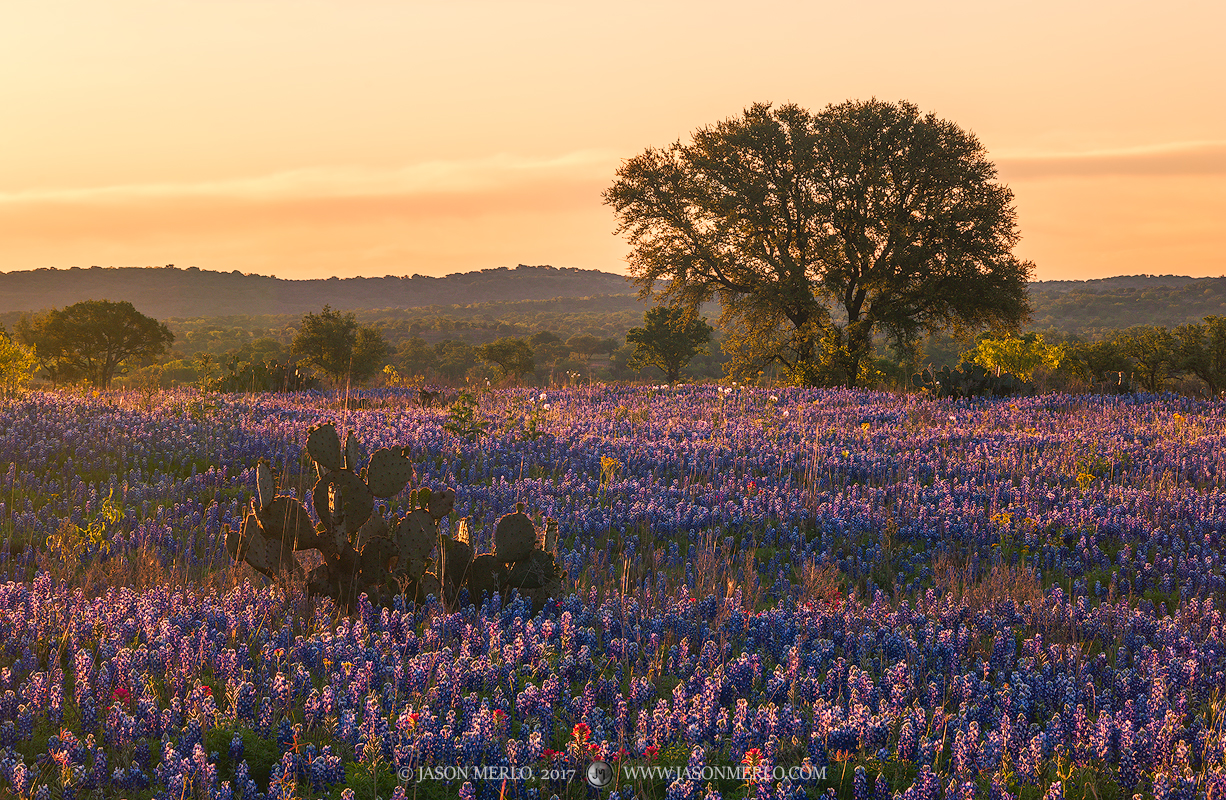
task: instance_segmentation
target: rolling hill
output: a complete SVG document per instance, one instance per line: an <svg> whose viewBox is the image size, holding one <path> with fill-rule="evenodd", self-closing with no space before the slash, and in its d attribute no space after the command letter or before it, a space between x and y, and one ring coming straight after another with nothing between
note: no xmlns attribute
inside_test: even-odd
<svg viewBox="0 0 1226 800"><path fill-rule="evenodd" d="M401 308L626 294L636 291L624 276L593 270L520 265L514 269L498 268L437 278L418 275L401 277L289 280L267 276L201 270L194 267L46 269L0 273L0 314L60 308L85 300L131 301L140 312L156 319L295 314L319 311L325 304L343 310Z"/></svg>

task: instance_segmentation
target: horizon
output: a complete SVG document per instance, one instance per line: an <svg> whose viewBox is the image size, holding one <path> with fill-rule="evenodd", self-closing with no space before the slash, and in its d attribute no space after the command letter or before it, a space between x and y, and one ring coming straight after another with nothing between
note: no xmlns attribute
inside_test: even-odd
<svg viewBox="0 0 1226 800"><path fill-rule="evenodd" d="M173 269L181 271L194 271L228 275L237 273L244 277L252 277L291 281L316 281L366 279L402 279L429 278L437 280L486 272L507 271L513 272L522 268L564 270L599 273L624 277L632 281L632 277L623 273L580 267L558 267L550 264L504 266L480 268L441 275L405 274L302 277L286 277L263 273L217 270L190 265L182 267L174 264L144 266L128 265L99 265L63 267L41 267L17 270L0 270L0 275L49 271L146 269L150 270ZM1196 276L1173 273L1137 273L1131 274L1110 275L1094 278L1072 278L1033 279L1028 283L1087 282L1133 279L1154 279L1171 278L1194 281L1226 279L1226 274Z"/></svg>
<svg viewBox="0 0 1226 800"><path fill-rule="evenodd" d="M0 272L174 263L290 279L422 274L437 277L530 262L626 275L627 242L612 233L617 220L600 199L622 161L735 115L755 102L795 102L813 111L848 100L907 100L976 134L1016 199L1020 258L1034 261L1037 281L1078 280L1157 273L1201 278L1226 274L1226 110L1210 99L1226 95L1226 56L1216 41L1226 7L1193 1L1162 15L1139 3L1031 4L1024 15L963 0L916 5L892 0L852 10L774 1L749 18L730 3L623 4L615 14L552 2L501 4L478 0L442 7L375 0L358 6L323 0L309 4L130 0L106 6L66 0L6 8L0 39L0 70L18 78L0 86L7 123L0 133ZM865 52L861 38L838 35L847 30L872 30L874 49Z"/></svg>

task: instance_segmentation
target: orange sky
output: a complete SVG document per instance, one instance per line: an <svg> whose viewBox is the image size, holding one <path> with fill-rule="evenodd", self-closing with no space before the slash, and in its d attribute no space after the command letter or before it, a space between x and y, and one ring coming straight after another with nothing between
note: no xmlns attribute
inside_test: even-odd
<svg viewBox="0 0 1226 800"><path fill-rule="evenodd" d="M795 102L814 110L849 99L909 100L976 133L1016 196L1023 258L1034 260L1040 280L1144 273L1226 275L1226 4L1219 2L949 2L787 3L701 2L408 2L404 0L10 0L0 12L0 270L173 264L301 278L361 275L441 274L525 263L625 271L626 244L611 233L616 220L600 199L621 160L733 115L756 101Z"/></svg>

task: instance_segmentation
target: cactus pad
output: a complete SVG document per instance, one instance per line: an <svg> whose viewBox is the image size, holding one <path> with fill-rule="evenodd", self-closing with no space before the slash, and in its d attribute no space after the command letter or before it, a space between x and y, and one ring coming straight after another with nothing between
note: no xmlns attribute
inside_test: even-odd
<svg viewBox="0 0 1226 800"><path fill-rule="evenodd" d="M245 561L258 571L269 577L274 577L277 573L298 568L298 564L293 555L292 546L288 546L280 540L267 537L255 513L249 511L245 516L234 553L236 559Z"/></svg>
<svg viewBox="0 0 1226 800"><path fill-rule="evenodd" d="M425 512L419 509L411 512L400 521L392 535L400 558L397 564L397 571L417 580L426 570L426 560L435 544L436 530L433 519Z"/></svg>
<svg viewBox="0 0 1226 800"><path fill-rule="evenodd" d="M466 582L469 592L470 603L481 604L491 595L500 592L506 575L505 567L498 557L493 554L487 553L476 556L471 563Z"/></svg>
<svg viewBox="0 0 1226 800"><path fill-rule="evenodd" d="M418 582L418 597L417 602L423 602L427 597L432 596L439 597L441 592L441 584L439 580L433 573L427 572L421 578Z"/></svg>
<svg viewBox="0 0 1226 800"><path fill-rule="evenodd" d="M320 564L311 570L306 577L307 589L310 594L316 594L320 595L331 594L331 572L327 564Z"/></svg>
<svg viewBox="0 0 1226 800"><path fill-rule="evenodd" d="M464 584L466 574L473 558L473 549L467 541L461 541L448 536L444 535L439 537L442 545L441 564L441 574L445 583L456 589Z"/></svg>
<svg viewBox="0 0 1226 800"><path fill-rule="evenodd" d="M308 431L308 437L306 448L311 458L320 465L330 471L342 470L343 466L340 440L333 423L327 422L310 427Z"/></svg>
<svg viewBox="0 0 1226 800"><path fill-rule="evenodd" d="M287 496L277 496L255 512L267 538L280 541L294 550L317 548L319 544L319 537L305 507L297 499Z"/></svg>
<svg viewBox="0 0 1226 800"><path fill-rule="evenodd" d="M531 520L522 510L522 504L517 504L517 511L504 516L499 520L495 532L495 554L500 562L514 562L528 557L536 545L537 535Z"/></svg>
<svg viewBox="0 0 1226 800"><path fill-rule="evenodd" d="M366 472L366 477L371 491L376 497L387 498L396 495L414 478L414 471L412 462L400 452L387 448L383 448L376 451L371 457Z"/></svg>
<svg viewBox="0 0 1226 800"><path fill-rule="evenodd" d="M390 529L381 514L372 514L369 520L361 526L358 531L355 543L355 548L359 551L363 549L370 540L379 537L390 537Z"/></svg>
<svg viewBox="0 0 1226 800"><path fill-rule="evenodd" d="M427 503L427 510L434 519L438 520L450 514L454 507L456 496L455 490L449 487L437 492L432 492Z"/></svg>
<svg viewBox="0 0 1226 800"><path fill-rule="evenodd" d="M396 548L390 539L383 537L377 537L368 542L361 552L359 564L363 582L369 584L380 582L392 571L388 564L394 565L398 555Z"/></svg>
<svg viewBox="0 0 1226 800"><path fill-rule="evenodd" d="M373 510L373 497L368 487L354 473L347 471L334 471L318 481L313 491L313 499L316 513L327 528L340 531L348 536L354 534L370 517Z"/></svg>
<svg viewBox="0 0 1226 800"><path fill-rule="evenodd" d="M225 546L231 556L270 577L289 570L302 574L294 550L318 548L323 561L306 576L308 593L328 595L350 613L363 593L379 605L390 605L399 594L419 603L438 595L449 608L465 587L472 603L518 591L530 598L537 612L549 598L561 595L565 574L560 572L553 553L557 545L557 521L549 518L538 531L520 503L496 525L494 552L475 556L468 518L452 526L453 536L439 535L439 521L454 512L456 490L419 487L409 496L409 513L389 523L375 510L374 497L393 497L415 478L408 449L381 448L368 457L355 433L346 434L343 448L334 423L326 422L309 428L306 447L318 476L311 495L320 524L313 526L306 506L293 496L276 496L276 482L268 462L261 458L256 466L257 495L250 504L240 529L226 531ZM437 544L437 560L430 557Z"/></svg>
<svg viewBox="0 0 1226 800"><path fill-rule="evenodd" d="M268 506L274 500L276 489L275 481L267 461L261 458L258 462L256 468L257 496L258 507L262 509Z"/></svg>
<svg viewBox="0 0 1226 800"><path fill-rule="evenodd" d="M507 575L506 582L509 587L523 589L543 589L557 575L557 569L553 556L541 550L533 550L528 557L516 562Z"/></svg>
<svg viewBox="0 0 1226 800"><path fill-rule="evenodd" d="M364 447L361 442L351 429L347 434L345 439L344 454L345 462L343 467L357 474L367 460L367 455Z"/></svg>

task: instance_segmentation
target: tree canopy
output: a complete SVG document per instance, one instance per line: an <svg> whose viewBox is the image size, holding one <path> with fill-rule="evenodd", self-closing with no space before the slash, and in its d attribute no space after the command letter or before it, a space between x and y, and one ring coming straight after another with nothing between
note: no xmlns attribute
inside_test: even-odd
<svg viewBox="0 0 1226 800"><path fill-rule="evenodd" d="M1040 369L1052 371L1058 368L1065 353L1060 346L1046 343L1042 335L1032 332L1022 336L996 337L986 334L979 337L975 348L963 355L963 360L979 365L990 371L1009 373L1024 381L1030 381Z"/></svg>
<svg viewBox="0 0 1226 800"><path fill-rule="evenodd" d="M696 131L690 143L650 149L624 163L603 199L618 214L618 230L631 242L630 271L646 297L663 281L663 300L696 311L700 303L719 297L732 373L747 378L769 363L778 362L793 383L854 385L872 353L872 333L882 330L901 352L913 352L921 332L966 327L1015 328L1027 313L1026 283L1033 266L1011 254L1018 239L1010 189L995 182L996 172L979 140L951 122L920 113L913 104L872 101L832 105L815 115L795 105L755 104L740 116Z"/></svg>
<svg viewBox="0 0 1226 800"><path fill-rule="evenodd" d="M1133 326L1120 333L1116 340L1122 353L1134 361L1136 381L1144 390L1155 393L1160 392L1177 371L1179 366L1178 340L1167 328L1160 326Z"/></svg>
<svg viewBox="0 0 1226 800"><path fill-rule="evenodd" d="M1205 316L1203 323L1191 323L1179 326L1174 333L1179 355L1179 366L1204 381L1211 397L1218 397L1226 387L1226 317L1215 315Z"/></svg>
<svg viewBox="0 0 1226 800"><path fill-rule="evenodd" d="M627 335L627 343L636 346L627 366L633 369L654 366L662 370L670 383L677 382L681 372L697 354L708 352L706 346L713 332L711 326L703 319L694 318L682 309L656 305L644 314L645 327L631 329Z"/></svg>
<svg viewBox="0 0 1226 800"><path fill-rule="evenodd" d="M334 385L339 385L348 378L357 383L364 382L380 370L389 349L377 328L359 325L353 313L343 314L326 304L320 314L307 313L302 319L300 328L292 343L291 351L328 376Z"/></svg>
<svg viewBox="0 0 1226 800"><path fill-rule="evenodd" d="M514 337L504 337L476 348L480 358L497 366L503 375L517 378L535 371L534 355L530 344L523 339Z"/></svg>
<svg viewBox="0 0 1226 800"><path fill-rule="evenodd" d="M36 361L32 348L13 341L4 326L0 324L0 397L6 397L18 392L28 384L32 376Z"/></svg>
<svg viewBox="0 0 1226 800"><path fill-rule="evenodd" d="M138 362L152 360L163 354L174 338L167 326L138 312L131 302L113 302L105 300L87 300L31 319L23 318L16 328L19 341L33 349L40 368L46 369L52 380L84 378L97 388L108 388L115 376L124 374Z"/></svg>

